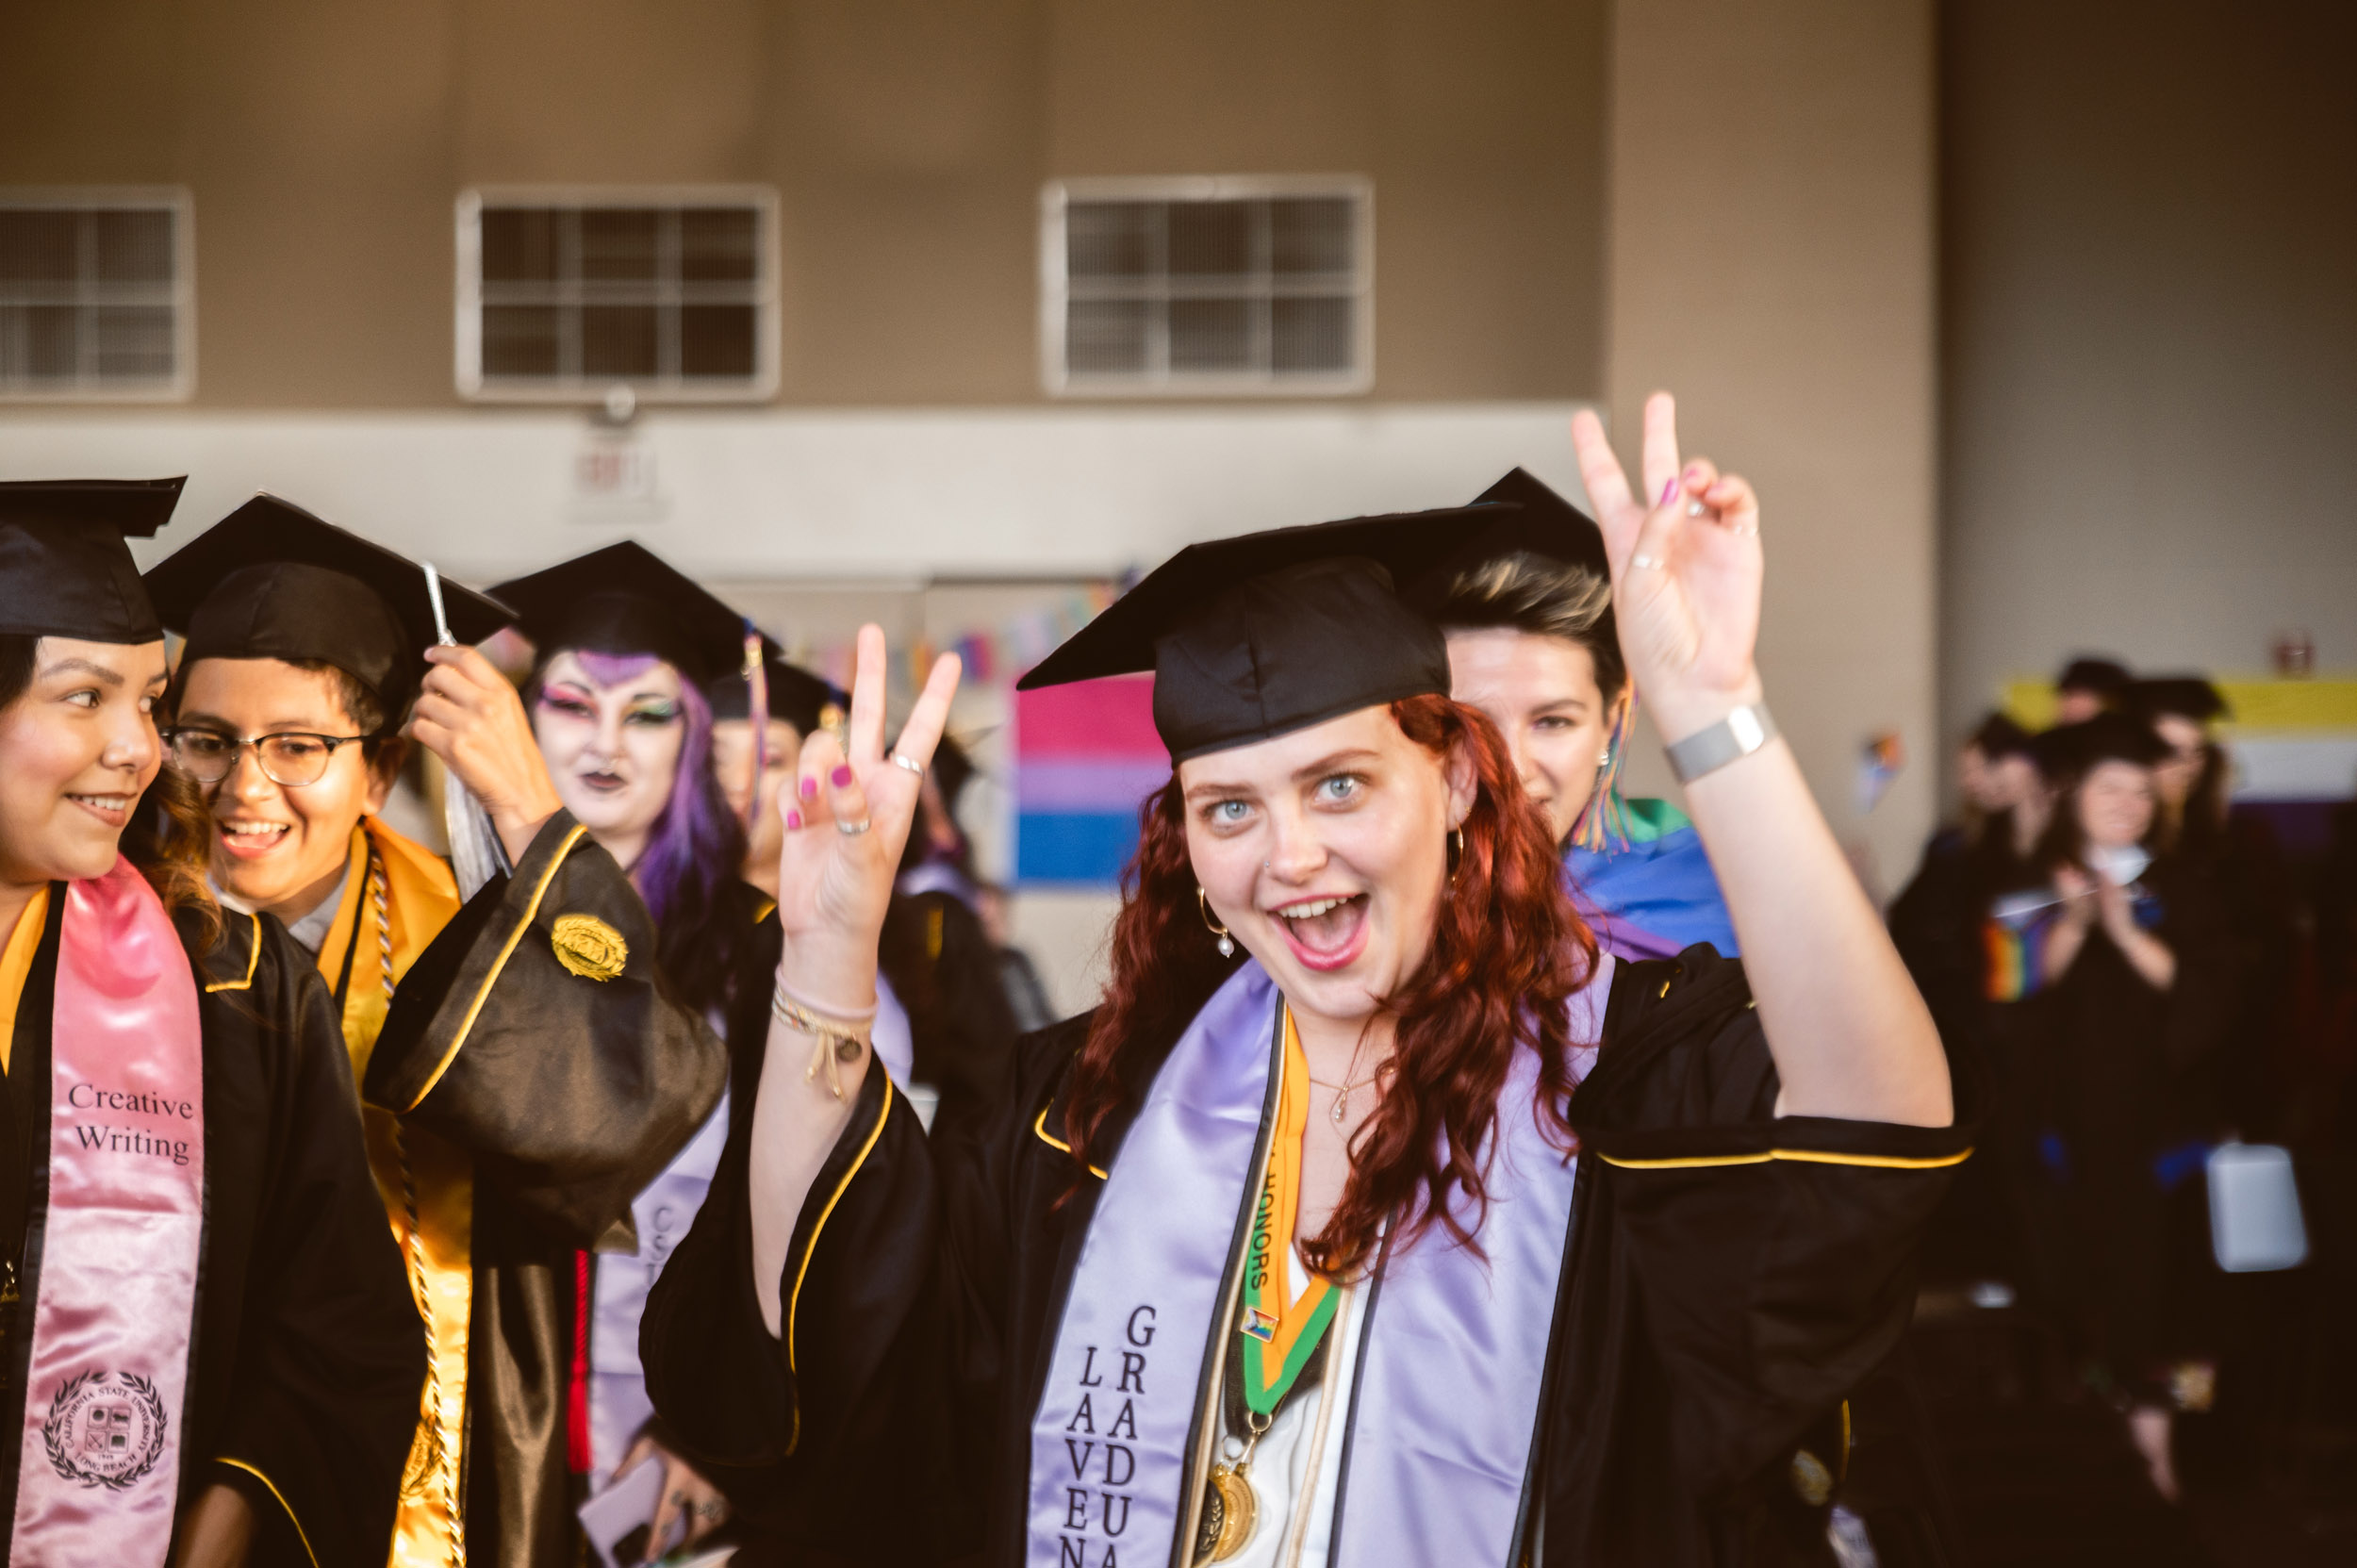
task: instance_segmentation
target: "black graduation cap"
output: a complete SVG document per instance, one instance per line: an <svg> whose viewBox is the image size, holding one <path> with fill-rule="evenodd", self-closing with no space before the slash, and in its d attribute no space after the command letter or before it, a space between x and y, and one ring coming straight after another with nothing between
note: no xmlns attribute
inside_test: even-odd
<svg viewBox="0 0 2357 1568"><path fill-rule="evenodd" d="M208 657L323 662L353 676L379 699L393 723L406 711L425 669L423 652L439 638L422 566L275 496L260 493L145 574L145 582L165 624L188 637L181 668ZM504 605L444 579L440 591L452 634L460 643L478 643L516 619Z"/></svg>
<svg viewBox="0 0 2357 1568"><path fill-rule="evenodd" d="M671 664L690 683L701 686L742 667L745 618L635 541L622 541L529 575L497 585L489 591L519 612L521 629L543 659L562 649L617 654L651 654Z"/></svg>
<svg viewBox="0 0 2357 1568"><path fill-rule="evenodd" d="M2204 724L2228 713L2228 703L2211 682L2198 674L2138 679L2128 687L2127 702L2131 710L2147 718L2167 714Z"/></svg>
<svg viewBox="0 0 2357 1568"><path fill-rule="evenodd" d="M1518 466L1484 491L1472 504L1515 508L1503 513L1406 588L1404 598L1420 606L1436 606L1444 601L1459 578L1502 558L1522 554L1588 569L1608 581L1609 569L1603 535L1596 522L1545 484Z"/></svg>
<svg viewBox="0 0 2357 1568"><path fill-rule="evenodd" d="M2056 691L2083 690L2097 694L2107 701L2115 700L2131 683L2132 678L2126 668L2118 662L2107 658L2083 656L2072 659L2056 677Z"/></svg>
<svg viewBox="0 0 2357 1568"><path fill-rule="evenodd" d="M1377 516L1265 532L1186 547L1158 568L1017 683L1022 690L1149 669L1156 675L1153 706L1156 726L1175 762L1299 730L1352 711L1420 694L1446 694L1451 685L1445 643L1437 627L1404 605L1394 586L1423 576L1503 507L1476 506Z"/></svg>
<svg viewBox="0 0 2357 1568"><path fill-rule="evenodd" d="M1991 760L2013 755L2035 756L2032 734L2003 712L1990 712L1968 737L1967 744L1981 751L1984 756Z"/></svg>
<svg viewBox="0 0 2357 1568"><path fill-rule="evenodd" d="M783 648L764 634L762 643L767 711L770 718L785 721L806 736L821 726L827 708L849 709L849 696L832 683L785 660ZM718 677L705 685L704 693L715 719L744 719L750 715L750 685L741 673Z"/></svg>
<svg viewBox="0 0 2357 1568"><path fill-rule="evenodd" d="M152 480L19 481L0 483L0 635L62 636L99 642L140 644L161 639L163 632L124 539L152 536L169 520L186 481L184 477Z"/></svg>
<svg viewBox="0 0 2357 1568"><path fill-rule="evenodd" d="M2142 720L2117 713L2105 712L2085 720L2044 731L2033 741L2033 756L2050 780L2085 772L2104 761L2120 761L2150 767L2169 757L2171 749Z"/></svg>

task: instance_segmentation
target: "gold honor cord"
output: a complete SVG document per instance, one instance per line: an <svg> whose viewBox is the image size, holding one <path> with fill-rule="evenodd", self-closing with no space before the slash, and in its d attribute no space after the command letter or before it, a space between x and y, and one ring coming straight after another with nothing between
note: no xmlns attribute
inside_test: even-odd
<svg viewBox="0 0 2357 1568"><path fill-rule="evenodd" d="M388 1561L394 1568L464 1568L466 1557L460 1497L471 1298L472 1167L467 1151L375 1106L361 1106L371 1170L409 1272L413 1297L427 1334L428 1367L398 1506ZM369 964L377 970L378 984L349 986L341 1021L356 1083L362 1081L399 980L460 907L454 884L439 861L373 820L365 818L356 834L345 905L321 952L321 968L331 983L344 971L347 942L359 944L352 967Z"/></svg>
<svg viewBox="0 0 2357 1568"><path fill-rule="evenodd" d="M1253 1452L1332 1324L1342 1296L1324 1276L1312 1275L1297 1296L1289 1291L1294 1232L1297 1225L1305 1134L1309 1120L1311 1080L1289 1007L1282 1013L1283 1045L1277 1115L1244 1258L1238 1329L1247 1433L1239 1458L1214 1466L1200 1523L1195 1560L1217 1562L1234 1556L1249 1543L1258 1522L1258 1499L1249 1477Z"/></svg>

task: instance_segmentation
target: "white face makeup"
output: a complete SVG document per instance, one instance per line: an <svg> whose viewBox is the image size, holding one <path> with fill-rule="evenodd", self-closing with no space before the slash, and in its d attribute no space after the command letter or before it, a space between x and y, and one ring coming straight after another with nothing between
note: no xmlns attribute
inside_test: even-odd
<svg viewBox="0 0 2357 1568"><path fill-rule="evenodd" d="M800 732L782 718L767 720L762 770L756 799L753 772L753 726L749 719L715 720L712 729L713 769L732 810L744 821L751 804L744 880L775 897L784 829L777 797L783 784L794 776L801 745Z"/></svg>
<svg viewBox="0 0 2357 1568"><path fill-rule="evenodd" d="M391 784L391 768L371 769L358 744L335 747L318 782L287 787L270 779L251 747L242 749L223 779L203 787L213 818L212 874L217 885L245 903L291 923L313 912L337 886L349 864L351 835L363 814L381 810ZM240 740L292 732L340 737L359 734L335 674L267 658L206 658L190 667L184 677L174 723Z"/></svg>
<svg viewBox="0 0 2357 1568"><path fill-rule="evenodd" d="M2152 769L2120 760L2107 760L2091 767L2080 787L2077 805L2081 829L2090 848L2119 849L2139 845L2151 829L2156 806Z"/></svg>
<svg viewBox="0 0 2357 1568"><path fill-rule="evenodd" d="M1482 712L1500 730L1525 792L1544 810L1556 843L1566 841L1593 796L1610 727L1610 716L1598 686L1591 652L1572 639L1503 628L1450 632L1447 635L1453 698Z"/></svg>
<svg viewBox="0 0 2357 1568"><path fill-rule="evenodd" d="M36 647L34 673L27 689L0 713L0 879L18 887L103 876L116 861L120 835L163 761L155 711L166 686L164 643L127 645L42 636Z"/></svg>
<svg viewBox="0 0 2357 1568"><path fill-rule="evenodd" d="M1442 759L1407 737L1386 707L1372 707L1289 734L1189 760L1179 766L1190 859L1212 915L1276 979L1305 1031L1317 1024L1357 1030L1416 972L1429 951L1447 877L1447 835L1472 807L1474 789L1471 763Z"/></svg>
<svg viewBox="0 0 2357 1568"><path fill-rule="evenodd" d="M562 804L626 868L635 862L670 798L686 735L682 684L676 668L659 660L611 686L599 683L572 652L564 650L550 660L542 673L540 693L532 716L535 734Z"/></svg>

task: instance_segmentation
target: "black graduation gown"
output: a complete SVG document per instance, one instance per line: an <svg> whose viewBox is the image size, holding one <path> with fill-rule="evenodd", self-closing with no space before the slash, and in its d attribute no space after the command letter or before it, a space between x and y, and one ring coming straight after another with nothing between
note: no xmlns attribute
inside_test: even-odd
<svg viewBox="0 0 2357 1568"><path fill-rule="evenodd" d="M562 812L541 830L514 873L481 888L403 979L369 1063L364 1096L474 1154L475 1192L464 1510L470 1560L483 1568L552 1568L575 1562L580 1547L566 1421L576 1327L575 1255L582 1250L634 1250L630 1203L704 1123L726 1083L725 1047L661 978L654 924L619 866ZM580 935L585 918L619 941L616 952Z"/></svg>
<svg viewBox="0 0 2357 1568"><path fill-rule="evenodd" d="M366 1158L345 1047L325 987L311 962L272 917L224 912L221 941L201 949L192 918L176 921L198 982L206 1120L205 1210L197 1315L180 1451L182 1507L212 1484L228 1483L246 1496L257 1522L253 1565L376 1565L383 1562L425 1367L424 1339ZM10 1055L0 1243L24 1259L25 1290L7 1344L6 1431L21 1433L35 1296L47 1217L51 1032L64 884L53 884L47 923L18 1012ZM0 1444L0 1543L13 1521L19 1450L15 1441Z"/></svg>
<svg viewBox="0 0 2357 1568"><path fill-rule="evenodd" d="M2022 1076L2032 1061L2019 1047L2012 1005L1988 999L1984 934L1992 897L2041 880L2011 851L2011 814L2001 814L1970 830L1944 828L1928 841L1919 871L1889 907L1888 925L1893 941L1935 1019L1954 1073L1973 1085L1969 1098L1981 1109L1981 1153L1962 1169L1929 1230L1924 1258L1927 1272L1937 1279L2007 1280L2036 1290L2022 1211L2027 1181L2036 1166L2033 1142L2044 1123L2030 1110L2039 1091Z"/></svg>
<svg viewBox="0 0 2357 1568"><path fill-rule="evenodd" d="M2170 1273L2189 1261L2171 1239L2202 1189L2197 1146L2215 1135L2215 1101L2204 1086L2208 1068L2238 1027L2245 972L2243 949L2232 939L2228 905L2211 867L2164 855L2139 880L2161 905L2155 933L2178 960L2174 982L2166 993L2150 985L2098 924L2065 974L2021 1008L2025 1043L2047 1065L2046 1123L2060 1139L2042 1208L2053 1233L2045 1245L2082 1347L2132 1385L2155 1374L2166 1358L2194 1350Z"/></svg>
<svg viewBox="0 0 2357 1568"><path fill-rule="evenodd" d="M1791 1479L1803 1445L1838 1472L1840 1402L1894 1344L1912 1310L1911 1243L1965 1147L1965 1131L1772 1116L1777 1084L1739 965L1700 946L1673 960L1620 966L1596 1068L1574 1099L1582 1140L1576 1201L1515 1558L1594 1567L1824 1560L1823 1494ZM738 1128L705 1207L656 1288L642 1329L642 1355L656 1407L736 1504L797 1543L803 1562L1022 1561L1029 1428L1098 1188L1057 1144L1069 1065L1088 1029L1083 1016L1024 1039L1009 1093L974 1123L927 1143L909 1114L887 1114L883 1075L870 1072L844 1133L812 1185L779 1288L792 1308L798 1378L761 1321L750 1268L748 1139ZM1187 1021L1178 1017L1140 1044L1141 1079L1158 1066Z"/></svg>

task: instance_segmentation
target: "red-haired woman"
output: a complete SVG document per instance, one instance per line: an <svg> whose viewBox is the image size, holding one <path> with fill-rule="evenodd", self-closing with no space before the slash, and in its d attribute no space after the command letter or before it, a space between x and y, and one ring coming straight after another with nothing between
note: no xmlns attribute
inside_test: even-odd
<svg viewBox="0 0 2357 1568"><path fill-rule="evenodd" d="M651 1305L641 1345L656 1404L744 1510L774 1523L814 1562L1126 1563L1715 1563L1823 1559L1844 1394L1887 1351L1910 1310L1910 1242L1963 1150L1933 1027L1764 711L1753 659L1761 563L1750 487L1678 454L1667 398L1647 412L1643 501L1635 499L1592 418L1574 427L1608 546L1629 668L1670 735L1750 965L1601 956L1561 893L1552 838L1486 720L1451 700L1443 639L1392 591L1480 520L1462 510L1258 535L1182 551L1030 675L1031 685L1149 667L1174 778L1149 803L1103 1007L1027 1039L996 1120L928 1146L860 1041L892 868L956 675L943 661L891 756L882 751L883 639L863 633L848 759L821 736L806 751L781 872L784 949L758 1105Z"/></svg>

